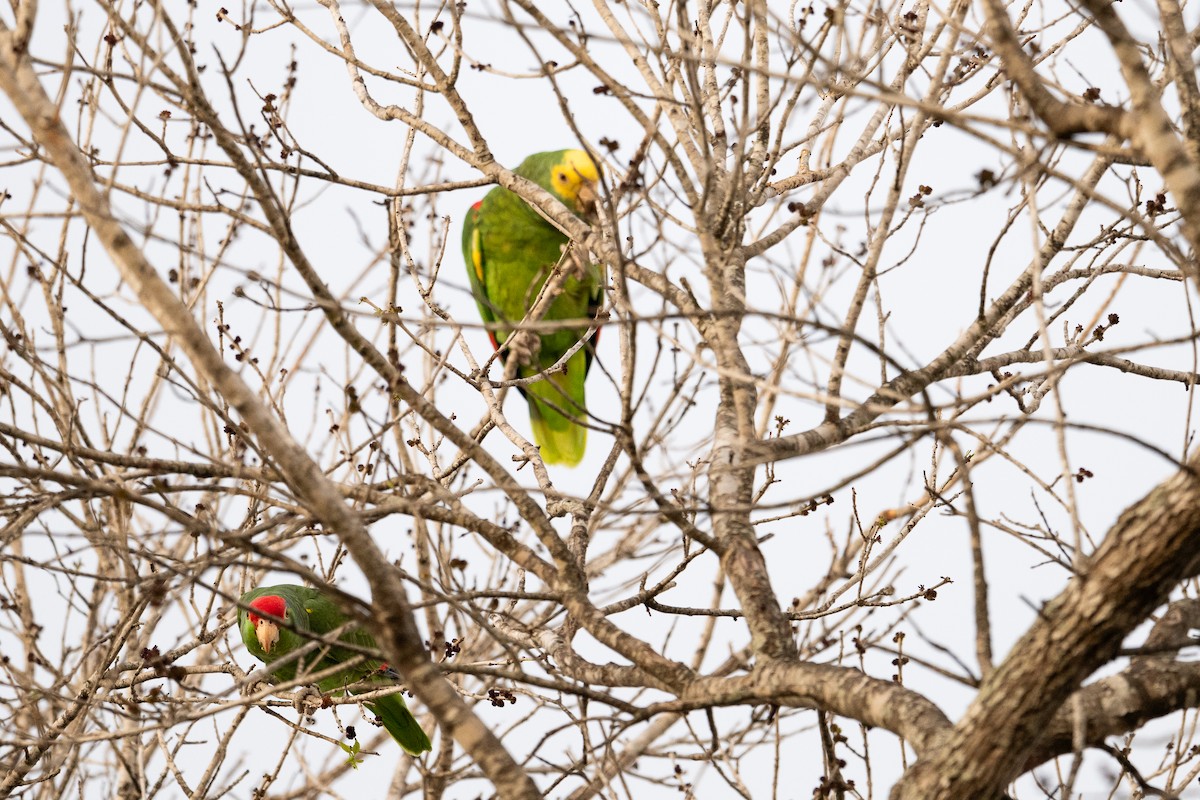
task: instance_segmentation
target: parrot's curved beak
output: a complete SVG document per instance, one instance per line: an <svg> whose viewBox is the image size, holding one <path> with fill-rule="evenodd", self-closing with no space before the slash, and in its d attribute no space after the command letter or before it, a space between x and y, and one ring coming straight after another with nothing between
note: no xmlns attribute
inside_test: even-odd
<svg viewBox="0 0 1200 800"><path fill-rule="evenodd" d="M277 625L269 620L260 618L255 625L255 635L264 653L269 654L279 638L279 629Z"/></svg>
<svg viewBox="0 0 1200 800"><path fill-rule="evenodd" d="M578 191L576 198L576 202L580 211L588 213L592 212L595 208L598 198L596 183L589 180L583 180Z"/></svg>

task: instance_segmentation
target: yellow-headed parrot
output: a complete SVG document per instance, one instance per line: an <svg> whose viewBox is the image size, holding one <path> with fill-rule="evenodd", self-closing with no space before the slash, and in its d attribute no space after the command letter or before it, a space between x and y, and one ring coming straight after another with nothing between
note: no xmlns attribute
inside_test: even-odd
<svg viewBox="0 0 1200 800"><path fill-rule="evenodd" d="M510 190L497 186L469 210L463 229L463 251L472 290L484 322L495 324L489 331L494 348L503 345L534 304L544 283L562 259L569 238ZM579 422L586 418L585 379L594 355L595 337L568 360L565 373L556 373L521 389L528 402L533 433L546 463L578 464L584 455L587 428ZM543 330L537 335L541 346L519 367L519 377L535 376L558 362L585 334L601 308L603 274L599 265L567 262L562 264L569 276L544 315L542 322L576 322L555 330ZM571 149L531 154L513 172L541 186L581 217L594 210L599 172L595 163L584 150Z"/></svg>

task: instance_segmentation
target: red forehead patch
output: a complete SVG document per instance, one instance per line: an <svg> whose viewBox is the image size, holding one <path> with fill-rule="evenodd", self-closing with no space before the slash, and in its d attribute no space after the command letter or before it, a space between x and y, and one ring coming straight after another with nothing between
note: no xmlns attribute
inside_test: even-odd
<svg viewBox="0 0 1200 800"><path fill-rule="evenodd" d="M256 598L250 602L250 608L259 610L265 614L284 619L286 610L286 603L282 597L275 595L268 595ZM252 623L257 623L260 618L252 612L249 612L249 618Z"/></svg>

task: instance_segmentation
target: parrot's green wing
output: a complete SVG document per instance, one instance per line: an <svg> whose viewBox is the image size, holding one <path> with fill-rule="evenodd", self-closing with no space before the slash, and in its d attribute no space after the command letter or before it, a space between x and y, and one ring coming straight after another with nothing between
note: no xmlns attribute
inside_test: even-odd
<svg viewBox="0 0 1200 800"><path fill-rule="evenodd" d="M515 325L525 318L550 274L562 258L568 238L515 194L498 186L471 208L463 225L463 251L471 287L484 322ZM586 401L584 384L594 356L594 338L568 360L565 373L551 374L521 390L528 402L534 436L547 463L578 464L586 448ZM602 272L596 264L583 267L568 263L563 268L572 271L542 318L546 322L575 323L539 334L540 346L535 360L520 370L521 377L536 376L560 361L582 338L599 311L603 288ZM571 209L581 213L594 199L598 170L588 155L580 150L565 150L531 155L514 172L553 193ZM512 330L501 327L490 330L493 346L501 347Z"/></svg>
<svg viewBox="0 0 1200 800"><path fill-rule="evenodd" d="M481 317L485 323L494 323L496 319L495 310L488 298L485 275L485 266L481 235L478 225L478 217L483 201L479 201L472 206L467 213L463 229L462 244L469 280ZM494 328L489 328L487 332L494 349L499 349L499 343Z"/></svg>
<svg viewBox="0 0 1200 800"><path fill-rule="evenodd" d="M296 585L280 585L255 589L242 595L239 611L239 626L244 642L251 653L268 665L283 658L317 637L337 634L337 640L351 646L341 648L335 643L327 643L302 658L275 669L272 676L278 681L291 681L299 675L320 673L344 664L345 668L319 680L317 686L326 694L340 694L352 685L360 684L355 691L368 691L396 684L400 678L397 673L378 661L370 658L354 661L365 650L376 650L373 636L357 626L347 625L349 619L333 601L318 590ZM399 693L364 702L368 709L379 716L384 726L405 751L415 756L431 749L431 742L409 710ZM267 651L256 628L266 617L257 617L255 610L271 616L282 618L289 624L270 631L279 637Z"/></svg>
<svg viewBox="0 0 1200 800"><path fill-rule="evenodd" d="M431 749L431 742L408 708L402 694L396 693L363 703L379 717L385 728L407 753L415 756ZM397 683L400 676L386 665L376 660L367 659L352 670L347 670L319 683L323 691L329 691L362 681L369 681L373 690ZM313 631L331 633L344 626L346 619L337 604L322 594L315 592L316 596L309 606L310 622ZM323 663L329 665L348 662L363 649L374 651L377 647L374 639L366 630L352 626L339 635L339 640L352 644L355 649L331 648Z"/></svg>

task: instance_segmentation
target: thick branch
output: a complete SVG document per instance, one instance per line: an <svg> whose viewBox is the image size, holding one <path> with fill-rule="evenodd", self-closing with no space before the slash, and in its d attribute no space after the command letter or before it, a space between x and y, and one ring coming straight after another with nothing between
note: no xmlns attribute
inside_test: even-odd
<svg viewBox="0 0 1200 800"><path fill-rule="evenodd" d="M1072 752L1078 717L1084 721L1086 745L1093 746L1102 744L1106 737L1129 733L1149 721L1185 709L1200 706L1200 663L1176 661L1177 650L1196 641L1187 637L1187 631L1200 623L1200 600L1189 599L1175 602L1155 627L1143 647L1152 654L1135 657L1129 667L1118 674L1095 682L1079 690L1057 713L1022 769L1028 771L1054 757ZM1153 653L1161 647L1162 653Z"/></svg>
<svg viewBox="0 0 1200 800"><path fill-rule="evenodd" d="M703 677L692 682L676 701L648 706L646 715L725 705L767 703L796 707L818 708L868 725L891 731L909 743L921 754L933 750L950 731L950 722L942 711L925 697L896 683L872 677L856 669L826 664L776 661L760 664L750 674L731 677Z"/></svg>
<svg viewBox="0 0 1200 800"><path fill-rule="evenodd" d="M1200 458L1194 455L1186 469L1171 477L1122 514L1080 576L1042 610L1042 614L993 674L985 681L976 700L950 736L937 750L918 763L892 792L894 800L995 797L1022 770L1054 715L1085 677L1115 656L1124 637L1166 599L1170 591L1182 580L1195 575L1200 567L1200 480L1194 472Z"/></svg>
<svg viewBox="0 0 1200 800"><path fill-rule="evenodd" d="M1077 133L1098 132L1117 134L1130 139L1132 124L1126 111L1113 106L1072 104L1060 100L1051 93L1037 73L1033 61L1023 48L1010 22L1003 0L981 0L986 16L985 30L993 49L1002 61L1005 74L1017 84L1023 97L1037 116L1058 137L1068 137Z"/></svg>
<svg viewBox="0 0 1200 800"><path fill-rule="evenodd" d="M1112 0L1084 0L1084 4L1093 15L1114 48L1133 107L1131 139L1150 161L1173 196L1182 218L1182 229L1194 254L1200 253L1200 169L1188 152L1176 130L1172 119L1163 106L1160 88L1155 85L1142 60L1142 45L1131 34L1114 10ZM1193 279L1200 280L1194 261L1188 260L1180 265Z"/></svg>

